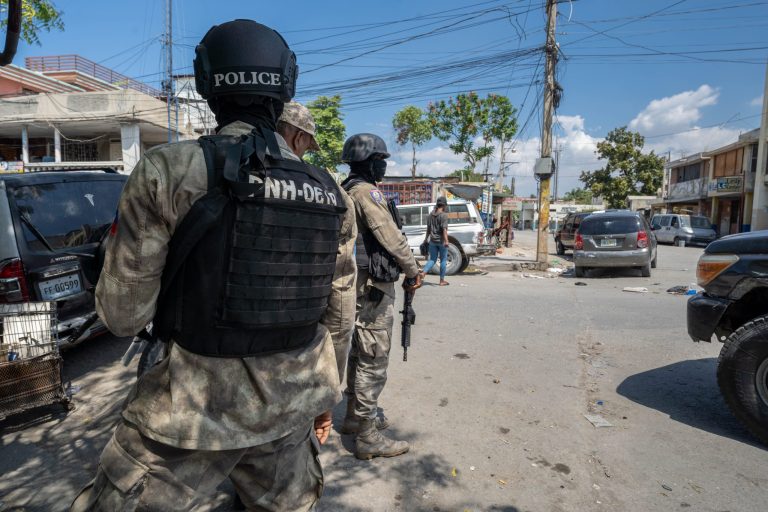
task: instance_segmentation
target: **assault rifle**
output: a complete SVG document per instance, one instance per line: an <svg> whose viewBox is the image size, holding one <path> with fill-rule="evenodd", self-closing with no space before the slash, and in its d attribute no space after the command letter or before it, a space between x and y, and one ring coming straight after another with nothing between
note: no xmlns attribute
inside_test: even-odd
<svg viewBox="0 0 768 512"><path fill-rule="evenodd" d="M404 295L404 301L403 310L401 311L402 317L401 344L403 348L403 361L407 361L407 352L410 345L411 326L415 324L415 311L413 310L412 303L415 293L415 291L408 291L406 288ZM403 285L412 285L416 283L416 278L406 278Z"/></svg>

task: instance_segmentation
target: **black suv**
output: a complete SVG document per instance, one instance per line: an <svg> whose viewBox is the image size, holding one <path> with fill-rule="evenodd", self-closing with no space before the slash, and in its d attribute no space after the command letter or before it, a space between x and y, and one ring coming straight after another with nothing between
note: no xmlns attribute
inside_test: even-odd
<svg viewBox="0 0 768 512"><path fill-rule="evenodd" d="M556 243L557 255L564 255L567 250L573 250L574 246L576 233L580 226L582 220L591 213L571 213L566 216L561 225L554 233L554 238Z"/></svg>
<svg viewBox="0 0 768 512"><path fill-rule="evenodd" d="M709 244L697 265L697 278L704 291L690 298L687 305L687 330L693 341L711 341L713 333L724 344L719 355L717 374L718 385L729 407L751 432L764 443L768 444L768 230L724 237Z"/></svg>
<svg viewBox="0 0 768 512"><path fill-rule="evenodd" d="M64 338L75 332L94 312L94 289L98 276L99 268L97 252L101 241L114 219L119 197L127 176L105 171L58 171L14 174L0 174L0 303L35 301L53 301L57 303L59 337ZM104 325L97 321L77 339L84 339L105 331Z"/></svg>

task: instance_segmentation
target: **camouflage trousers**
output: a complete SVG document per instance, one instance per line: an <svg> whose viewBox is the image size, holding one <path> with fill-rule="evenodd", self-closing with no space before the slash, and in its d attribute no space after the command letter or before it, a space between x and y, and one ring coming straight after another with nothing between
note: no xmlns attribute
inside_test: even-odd
<svg viewBox="0 0 768 512"><path fill-rule="evenodd" d="M394 283L387 283L391 288L385 293L373 287L364 287L364 293L357 296L357 314L351 349L347 366L347 395L356 399L355 414L358 418L371 419L376 418L378 398L386 383L394 315Z"/></svg>
<svg viewBox="0 0 768 512"><path fill-rule="evenodd" d="M218 451L185 450L159 443L144 436L131 424L122 420L101 455L96 477L74 500L70 512L91 511L115 512L152 511L202 511L211 509L211 496L219 484L229 477L247 510L258 511L307 511L312 509L322 493L323 483L322 471L318 457L318 445L311 424L283 438L262 445L243 449Z"/></svg>

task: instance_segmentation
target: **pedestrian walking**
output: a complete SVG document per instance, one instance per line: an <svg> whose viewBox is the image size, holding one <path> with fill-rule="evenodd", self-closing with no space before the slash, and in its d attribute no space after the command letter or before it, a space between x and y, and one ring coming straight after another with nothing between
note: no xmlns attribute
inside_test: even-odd
<svg viewBox="0 0 768 512"><path fill-rule="evenodd" d="M402 231L394 203L388 202L376 185L385 176L386 160L389 156L384 140L374 134L357 134L347 139L343 147L342 160L350 165L350 176L342 184L354 203L357 217L358 234L356 247L357 273L357 313L353 338L347 369L347 410L342 429L342 433L355 433L355 456L361 460L381 456L390 457L402 454L410 450L407 441L393 440L378 432L388 427L387 417L377 417L379 396L386 384L394 317L395 285L401 273L405 274L404 288L413 292L422 285L418 266Z"/></svg>
<svg viewBox="0 0 768 512"><path fill-rule="evenodd" d="M428 242L428 255L429 259L423 269L423 275L429 273L436 263L438 255L440 259L440 286L446 286L450 284L445 279L447 263L447 250L449 245L448 236L448 226L447 201L445 197L441 196L436 200L436 205L430 213L427 222L427 230L425 241Z"/></svg>
<svg viewBox="0 0 768 512"><path fill-rule="evenodd" d="M126 400L119 424L100 456L96 477L75 499L71 510L122 511L145 510L207 510L209 495L228 477L247 510L309 511L319 499L324 482L317 451L329 426L329 412L341 398L339 377L331 332L343 333L353 316L340 307L345 283L354 275L354 211L345 208L340 190L327 172L302 163L275 129L285 103L293 97L298 72L295 57L280 34L251 20L237 20L212 27L197 46L194 64L197 91L207 100L218 122L217 135L153 148L144 154L126 183L119 205L119 218L108 241L104 268L96 290L96 311L116 336L132 336L153 320L153 332L169 342L168 355L139 379Z"/></svg>

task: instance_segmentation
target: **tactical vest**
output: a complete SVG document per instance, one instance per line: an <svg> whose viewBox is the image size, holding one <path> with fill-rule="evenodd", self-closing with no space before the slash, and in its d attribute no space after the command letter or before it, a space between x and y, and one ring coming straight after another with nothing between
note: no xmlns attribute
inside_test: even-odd
<svg viewBox="0 0 768 512"><path fill-rule="evenodd" d="M176 230L171 241L154 326L161 338L171 339L189 351L206 356L235 357L253 356L290 350L305 346L314 339L318 323L328 304L336 262L340 229L345 208L338 186L327 172L301 162L283 159L273 133L262 130L242 137L214 136L200 138L208 172L209 192L193 205Z"/></svg>
<svg viewBox="0 0 768 512"><path fill-rule="evenodd" d="M374 281L381 282L397 282L402 271L396 259L383 247L370 230L359 232L356 241L356 263L359 270L365 270ZM402 225L393 200L387 200L387 207L398 229L402 230ZM349 191L362 181L353 178L343 182L344 190Z"/></svg>

